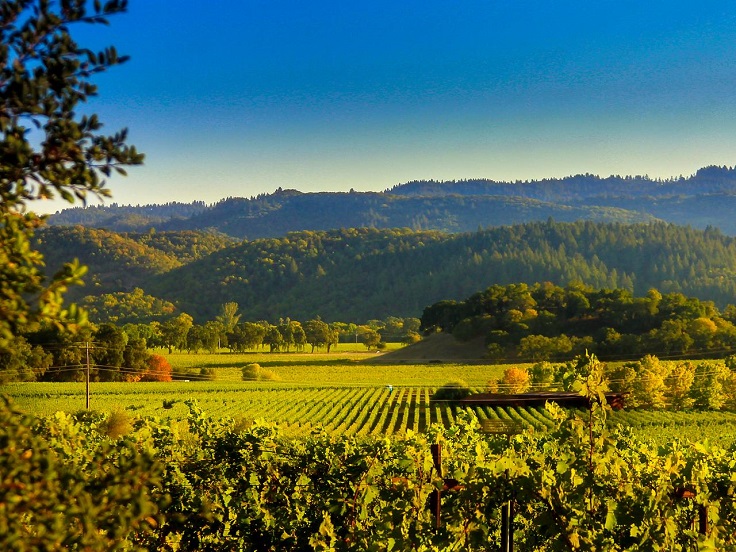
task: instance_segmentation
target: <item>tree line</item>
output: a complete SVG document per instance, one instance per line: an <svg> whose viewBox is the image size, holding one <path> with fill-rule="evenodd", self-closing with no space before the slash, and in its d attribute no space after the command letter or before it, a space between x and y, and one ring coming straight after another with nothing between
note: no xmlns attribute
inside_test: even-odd
<svg viewBox="0 0 736 552"><path fill-rule="evenodd" d="M702 361L683 360L677 361L663 361L654 355L647 355L638 360L620 363L601 364L602 382L610 391L623 394L626 408L637 408L679 410L694 409L704 410L735 409L736 405L736 355L730 355L723 361L706 360ZM575 391L576 365L574 361L556 364L541 360L528 368L521 366L509 366L499 380L489 381L487 387L488 392L516 394L530 392ZM455 383L442 391L456 399L471 393L466 386Z"/></svg>
<svg viewBox="0 0 736 552"><path fill-rule="evenodd" d="M420 340L419 330L420 319L389 317L384 320L371 320L364 324L337 322L328 323L317 317L303 322L281 317L277 322L241 320L237 303L230 302L221 306L220 313L212 320L198 324L186 313L171 315L166 320L118 325L112 323L90 324L73 334L51 326L15 337L0 354L0 382L15 381L83 381L87 376L87 364L91 366L89 376L92 381L168 381L175 377L185 378L193 374L187 371L174 372L162 356L153 352L158 348L194 354L204 351L212 353L225 349L238 353L266 348L271 352L330 350L341 341L360 342L368 349L382 349L388 341L410 343ZM197 378L214 378L214 372L205 368L196 373Z"/></svg>

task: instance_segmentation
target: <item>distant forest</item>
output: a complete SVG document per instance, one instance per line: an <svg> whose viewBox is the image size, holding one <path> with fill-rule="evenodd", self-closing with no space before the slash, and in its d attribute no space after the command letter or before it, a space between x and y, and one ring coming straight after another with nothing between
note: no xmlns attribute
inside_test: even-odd
<svg viewBox="0 0 736 552"><path fill-rule="evenodd" d="M146 232L151 228L161 231L210 231L248 240L283 236L289 232L307 230L313 231L346 228L408 228L414 230L436 230L449 233L471 232L479 229L553 219L560 222L584 220L627 223L665 221L702 229L712 225L728 235L736 235L736 168L711 166L699 170L692 176L658 180L643 176L612 176L604 178L588 174L536 181L498 182L484 179L456 181L416 181L395 186L382 192L308 193L279 188L273 193L244 198L230 197L210 206L203 203L132 206L111 205L67 209L49 217L52 225L81 225L123 232Z"/></svg>
<svg viewBox="0 0 736 552"><path fill-rule="evenodd" d="M393 316L419 318L424 308L442 300L461 300L491 285L550 282L561 287L574 281L598 289L622 289L642 297L653 287L665 294L675 292L712 302L719 307L736 303L736 240L713 228L701 230L660 222L636 224L581 222L567 223L550 220L462 233L369 228L294 232L281 237L240 242L216 233L187 231L173 232L120 233L82 227L50 227L38 232L39 247L47 257L49 271L58 269L62 261L77 257L90 267L87 286L73 290L74 299L131 293L137 288L147 297L144 304L157 305L168 315L185 312L199 322L213 319L221 305L234 300L248 320L277 320L283 316L304 321L318 316L327 321L361 322Z"/></svg>

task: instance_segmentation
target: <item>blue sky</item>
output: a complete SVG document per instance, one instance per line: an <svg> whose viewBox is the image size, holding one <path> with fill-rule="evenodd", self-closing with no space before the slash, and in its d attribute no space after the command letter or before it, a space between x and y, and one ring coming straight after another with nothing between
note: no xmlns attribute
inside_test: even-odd
<svg viewBox="0 0 736 552"><path fill-rule="evenodd" d="M202 200L210 203L229 196L249 196L283 187L305 191L380 190L411 180L481 178L521 180L577 174L646 174L659 178L691 174L704 165L736 165L736 3L723 1L470 0L460 1L352 1L218 0L206 3L192 0L131 0L128 13L112 18L110 26L77 28L79 43L101 47L112 43L132 60L97 79L101 95L90 103L111 132L128 126L131 142L148 155L145 165L109 182L114 202L132 204Z"/></svg>

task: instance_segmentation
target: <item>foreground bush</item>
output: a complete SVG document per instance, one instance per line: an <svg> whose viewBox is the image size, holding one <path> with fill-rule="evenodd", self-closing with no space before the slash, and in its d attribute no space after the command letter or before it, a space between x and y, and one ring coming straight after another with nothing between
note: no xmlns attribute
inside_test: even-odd
<svg viewBox="0 0 736 552"><path fill-rule="evenodd" d="M6 401L0 401L0 550L28 551L109 550L128 549L137 538L143 538L159 524L161 508L168 501L161 491L163 467L151 450L141 450L140 434L135 439L109 439L98 430L99 417L87 417L87 422L75 422L71 416L61 414L43 423L14 410Z"/></svg>

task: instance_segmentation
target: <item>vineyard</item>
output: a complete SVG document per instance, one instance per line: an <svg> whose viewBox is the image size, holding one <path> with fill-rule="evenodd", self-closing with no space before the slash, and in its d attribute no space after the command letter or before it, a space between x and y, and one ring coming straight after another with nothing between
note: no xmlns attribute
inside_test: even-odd
<svg viewBox="0 0 736 552"><path fill-rule="evenodd" d="M12 477L0 491L0 545L5 549L113 549L122 543L126 549L189 551L423 550L509 550L512 540L519 550L736 550L736 413L725 411L612 410L597 401L596 377L579 380L581 389L594 407L570 411L558 407L464 406L432 398L443 382L462 375L477 392L500 367L455 365L377 366L315 359L311 364L288 356L268 364L281 381L239 381L247 360L207 358L216 379L141 383L91 383L91 411L84 411L85 383L20 383L3 386L14 403L0 407L0 442L6 443L0 462ZM601 369L593 357L577 361L584 370L587 365Z"/></svg>
<svg viewBox="0 0 736 552"><path fill-rule="evenodd" d="M290 385L219 381L195 381L162 383L96 383L92 385L91 409L102 412L126 411L132 417L183 420L189 412L185 400L194 400L211 418L258 419L279 424L283 433L294 436L305 435L319 427L334 435L379 436L426 432L434 423L449 428L461 412L473 413L482 424L485 420L512 422L520 428L544 431L555 425L545 407L460 407L448 402L431 400L438 386L328 386L296 387ZM736 412L623 410L611 413L608 422L611 427L620 424L657 443L663 443L676 437L700 440L707 438L711 442L726 445L736 441ZM43 417L62 411L72 413L83 409L85 404L85 383L19 383L5 386L4 393L10 396L19 408Z"/></svg>

